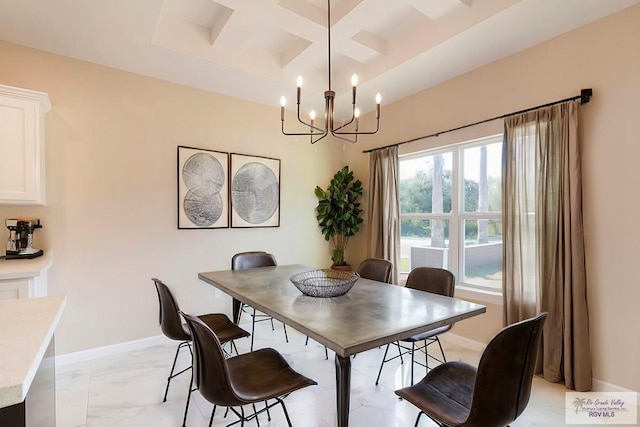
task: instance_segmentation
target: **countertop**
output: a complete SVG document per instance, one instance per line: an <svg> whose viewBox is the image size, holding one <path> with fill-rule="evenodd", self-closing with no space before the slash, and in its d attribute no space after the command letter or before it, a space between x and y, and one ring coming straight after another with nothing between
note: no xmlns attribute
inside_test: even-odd
<svg viewBox="0 0 640 427"><path fill-rule="evenodd" d="M27 278L40 276L42 272L50 268L53 261L53 251L45 251L43 255L39 257L31 259L14 259L8 260L4 259L0 259L0 280L6 279Z"/></svg>
<svg viewBox="0 0 640 427"><path fill-rule="evenodd" d="M53 296L41 298L5 300L0 300L0 409L24 401L46 350L62 315L67 298L63 296Z"/></svg>

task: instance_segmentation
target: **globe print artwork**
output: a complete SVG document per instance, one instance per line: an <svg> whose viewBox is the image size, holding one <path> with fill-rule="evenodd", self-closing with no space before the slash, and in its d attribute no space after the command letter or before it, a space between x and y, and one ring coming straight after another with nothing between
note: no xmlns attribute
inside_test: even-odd
<svg viewBox="0 0 640 427"><path fill-rule="evenodd" d="M199 227L207 227L212 225L221 217L223 210L223 201L220 192L223 187L225 179L225 173L223 168L219 161L214 157L205 153L198 153L191 156L185 163L182 170L182 177L188 191L184 198L183 205L184 212L188 219L195 225Z"/></svg>
<svg viewBox="0 0 640 427"><path fill-rule="evenodd" d="M188 191L184 199L183 208L188 219L194 224L200 227L207 227L215 223L221 216L223 207L222 198L218 192L214 193L203 187L199 187Z"/></svg>
<svg viewBox="0 0 640 427"><path fill-rule="evenodd" d="M219 192L222 188L225 179L225 175L223 167L217 159L211 155L204 153L198 153L191 156L185 163L183 167L182 174L184 182L188 189L193 189L199 187L209 188L214 193Z"/></svg>
<svg viewBox="0 0 640 427"><path fill-rule="evenodd" d="M231 193L232 201L232 205L237 214L246 222L252 224L259 224L263 223L272 217L278 208L279 200L279 186L277 177L271 169L263 164L255 162L251 162L240 167L233 177Z"/></svg>

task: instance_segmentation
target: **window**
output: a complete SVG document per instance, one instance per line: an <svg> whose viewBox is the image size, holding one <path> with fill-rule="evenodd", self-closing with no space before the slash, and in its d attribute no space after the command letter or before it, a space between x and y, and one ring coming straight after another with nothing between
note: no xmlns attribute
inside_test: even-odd
<svg viewBox="0 0 640 427"><path fill-rule="evenodd" d="M500 292L502 287L502 135L445 148L401 157L400 162L401 261L401 273L407 273L417 266L430 266L446 268L454 272L459 285Z"/></svg>

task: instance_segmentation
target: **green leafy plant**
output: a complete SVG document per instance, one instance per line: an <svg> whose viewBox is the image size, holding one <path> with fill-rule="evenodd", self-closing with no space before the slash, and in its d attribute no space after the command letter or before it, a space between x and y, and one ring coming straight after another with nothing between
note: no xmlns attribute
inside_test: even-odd
<svg viewBox="0 0 640 427"><path fill-rule="evenodd" d="M316 186L315 194L319 201L316 210L316 218L326 241L332 241L333 247L332 260L334 266L340 266L347 265L344 259L344 254L349 238L355 235L363 221L361 217L362 210L358 201L363 193L363 188L360 180L354 180L353 172L349 170L348 165L336 172L329 186L326 190Z"/></svg>

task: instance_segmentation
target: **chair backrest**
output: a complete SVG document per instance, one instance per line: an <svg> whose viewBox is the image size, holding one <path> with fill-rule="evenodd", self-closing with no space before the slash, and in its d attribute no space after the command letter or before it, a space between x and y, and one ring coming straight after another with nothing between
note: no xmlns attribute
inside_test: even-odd
<svg viewBox="0 0 640 427"><path fill-rule="evenodd" d="M262 267L277 266L277 262L275 258L272 254L262 251L252 251L248 252L236 253L232 258L231 265L231 270L239 270Z"/></svg>
<svg viewBox="0 0 640 427"><path fill-rule="evenodd" d="M360 264L357 269L357 273L362 277L368 279L386 283L390 283L392 268L392 264L389 260L374 258L370 258L363 261Z"/></svg>
<svg viewBox="0 0 640 427"><path fill-rule="evenodd" d="M159 301L159 324L164 335L168 338L175 340L189 340L190 338L189 334L183 328L179 313L180 309L176 300L169 288L161 280L154 278L151 279L155 284Z"/></svg>
<svg viewBox="0 0 640 427"><path fill-rule="evenodd" d="M491 340L484 351L478 366L470 412L465 426L505 426L512 422L523 412L527 405L530 397L532 381L543 327L547 313L543 313L535 317L515 323L506 327Z"/></svg>
<svg viewBox="0 0 640 427"><path fill-rule="evenodd" d="M233 390L225 357L219 339L211 329L197 317L180 312L185 319L192 338L193 348L193 357L192 362L194 382L202 396L210 402L216 405L227 406L238 406L245 403L240 402Z"/></svg>
<svg viewBox="0 0 640 427"><path fill-rule="evenodd" d="M449 270L433 267L416 267L410 272L406 283L406 287L409 288L437 294L450 297L453 297L455 286L455 276Z"/></svg>

